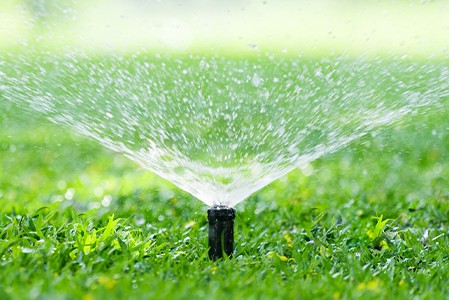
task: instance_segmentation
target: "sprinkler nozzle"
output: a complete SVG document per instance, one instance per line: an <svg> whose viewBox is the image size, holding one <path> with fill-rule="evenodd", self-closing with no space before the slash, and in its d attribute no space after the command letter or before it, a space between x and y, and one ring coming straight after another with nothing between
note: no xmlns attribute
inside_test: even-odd
<svg viewBox="0 0 449 300"><path fill-rule="evenodd" d="M212 260L216 260L221 258L225 255L231 257L233 252L234 236L234 229L235 209L230 207L216 206L211 208L207 210L208 215L209 229L209 258Z"/></svg>

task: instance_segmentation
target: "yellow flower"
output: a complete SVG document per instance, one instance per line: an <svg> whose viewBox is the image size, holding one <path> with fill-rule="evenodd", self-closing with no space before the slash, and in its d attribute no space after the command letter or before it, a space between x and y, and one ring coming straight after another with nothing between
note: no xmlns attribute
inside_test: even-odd
<svg viewBox="0 0 449 300"><path fill-rule="evenodd" d="M117 284L117 280L114 279L106 276L100 276L98 279L98 283L105 287L105 288L110 290L113 289L116 284Z"/></svg>
<svg viewBox="0 0 449 300"><path fill-rule="evenodd" d="M282 260L280 261L286 262L290 260L285 256L279 256L278 254L278 257Z"/></svg>
<svg viewBox="0 0 449 300"><path fill-rule="evenodd" d="M294 258L289 258L283 255L280 255L274 252L275 251L270 251L267 256L267 257L271 259L272 258L273 258L275 254L281 261L286 262L290 261L294 261Z"/></svg>
<svg viewBox="0 0 449 300"><path fill-rule="evenodd" d="M284 235L284 239L285 239L289 248L292 248L293 246L292 242L292 238L288 233Z"/></svg>
<svg viewBox="0 0 449 300"><path fill-rule="evenodd" d="M357 288L359 291L366 290L374 291L378 291L381 285L381 281L379 279L375 278L365 283L360 283Z"/></svg>
<svg viewBox="0 0 449 300"><path fill-rule="evenodd" d="M87 294L83 296L82 299L83 300L94 300L94 298L91 294Z"/></svg>

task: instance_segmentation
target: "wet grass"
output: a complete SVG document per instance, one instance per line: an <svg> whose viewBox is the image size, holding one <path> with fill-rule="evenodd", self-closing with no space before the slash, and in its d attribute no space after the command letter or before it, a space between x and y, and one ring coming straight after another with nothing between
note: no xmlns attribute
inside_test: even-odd
<svg viewBox="0 0 449 300"><path fill-rule="evenodd" d="M411 116L399 124L363 138L345 149L316 161L305 169L295 171L270 185L237 207L235 259L212 262L207 259L207 238L206 207L170 184L139 168L127 160L102 148L94 143L36 117L25 116L13 108L2 105L0 123L0 299L7 299L234 299L291 299L406 298L443 299L448 297L449 254L449 132L448 109L443 106L420 116Z"/></svg>

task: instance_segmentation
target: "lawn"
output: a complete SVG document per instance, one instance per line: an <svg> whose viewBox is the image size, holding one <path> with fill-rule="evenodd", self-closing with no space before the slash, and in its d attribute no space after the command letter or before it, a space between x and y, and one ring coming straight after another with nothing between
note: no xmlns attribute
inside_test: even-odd
<svg viewBox="0 0 449 300"><path fill-rule="evenodd" d="M8 102L0 95L0 202L0 299L224 299L291 299L406 298L443 299L449 296L447 281L449 274L449 238L447 234L449 223L449 126L447 98L442 98L439 106L428 108L356 140L347 147L317 160L302 170L296 170L269 185L237 206L235 230L236 245L234 258L213 262L207 258L207 233L206 206L170 183L143 169L120 155L105 149L92 140L49 122L39 114L31 114ZM424 79L418 73L408 81Z"/></svg>

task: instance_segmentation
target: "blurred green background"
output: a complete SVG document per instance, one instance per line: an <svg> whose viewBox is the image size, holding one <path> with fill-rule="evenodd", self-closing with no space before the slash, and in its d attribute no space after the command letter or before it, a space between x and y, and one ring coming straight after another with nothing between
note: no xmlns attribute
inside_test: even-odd
<svg viewBox="0 0 449 300"><path fill-rule="evenodd" d="M46 49L57 49L68 46L100 50L110 49L131 50L144 47L164 51L196 51L247 52L256 49L273 52L287 51L295 54L299 52L315 55L330 52L372 55L383 54L425 56L447 56L447 40L449 21L447 17L449 1L341 1L331 0L315 1L295 0L271 1L267 0L253 1L208 1L200 0L178 1L134 0L98 0L94 1L80 0L5 0L0 3L0 43L2 49L13 47L30 47L30 43Z"/></svg>

